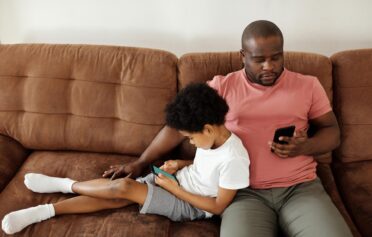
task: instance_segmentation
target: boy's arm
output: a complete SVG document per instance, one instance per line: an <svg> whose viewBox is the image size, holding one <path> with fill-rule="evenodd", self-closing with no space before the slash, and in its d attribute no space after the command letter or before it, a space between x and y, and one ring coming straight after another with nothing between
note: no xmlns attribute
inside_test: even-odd
<svg viewBox="0 0 372 237"><path fill-rule="evenodd" d="M169 160L165 162L164 163L164 164L159 168L171 174L173 174L177 172L179 170L185 167L186 166L191 165L193 162L193 160Z"/></svg>
<svg viewBox="0 0 372 237"><path fill-rule="evenodd" d="M219 187L217 197L206 197L190 193L186 191L182 188L178 186L176 182L164 176L160 175L156 179L156 183L165 189L173 194L180 199L189 203L193 206L216 215L220 215L224 210L232 201L237 191L238 190L234 190L226 189Z"/></svg>
<svg viewBox="0 0 372 237"><path fill-rule="evenodd" d="M183 168L192 164L193 164L193 160L176 160L178 164L178 168L179 170Z"/></svg>
<svg viewBox="0 0 372 237"><path fill-rule="evenodd" d="M232 201L236 194L237 190L232 190L226 189L219 187L218 193L217 197L206 197L190 193L179 187L179 189L174 193L172 193L180 199L189 203L193 206L200 209L211 213L219 216Z"/></svg>

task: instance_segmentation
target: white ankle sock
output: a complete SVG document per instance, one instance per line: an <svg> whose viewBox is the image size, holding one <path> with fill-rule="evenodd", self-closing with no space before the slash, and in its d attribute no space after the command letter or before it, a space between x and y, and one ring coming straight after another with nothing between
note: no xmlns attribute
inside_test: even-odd
<svg viewBox="0 0 372 237"><path fill-rule="evenodd" d="M40 174L33 173L29 173L25 175L24 184L25 182L26 187L34 192L43 193L51 193L58 192L69 193L73 193L72 188L73 183L77 182L76 181L66 178L52 177Z"/></svg>
<svg viewBox="0 0 372 237"><path fill-rule="evenodd" d="M9 234L13 234L20 231L24 228L31 224L45 220L55 216L55 212L54 208L52 204L44 204L46 205L41 205L33 207L12 212L8 214L3 218L2 223L2 228L5 233Z"/></svg>

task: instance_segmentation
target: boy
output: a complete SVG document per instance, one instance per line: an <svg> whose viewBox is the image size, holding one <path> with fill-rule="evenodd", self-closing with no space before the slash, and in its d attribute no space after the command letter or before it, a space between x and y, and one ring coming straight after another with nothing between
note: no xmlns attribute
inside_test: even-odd
<svg viewBox="0 0 372 237"><path fill-rule="evenodd" d="M2 228L8 235L20 231L28 225L48 219L56 215L78 213L88 213L106 209L123 207L135 203L141 206L140 213L159 214L167 217L174 221L183 221L207 218L214 214L219 215L230 203L239 189L249 186L249 161L248 154L238 137L230 132L224 125L225 116L228 111L228 106L224 100L216 91L205 84L193 84L182 90L166 108L166 124L178 130L183 135L189 139L191 144L195 145L197 149L194 161L182 160L168 160L160 168L171 174L175 174L180 184L175 181L160 174L156 176L150 174L145 177L134 180L128 177L115 180L101 179L79 182L66 178L51 177L40 174L30 173L25 175L25 185L32 191L42 193L60 192L81 194L76 197L52 204L41 205L13 212L5 216L2 222Z"/></svg>

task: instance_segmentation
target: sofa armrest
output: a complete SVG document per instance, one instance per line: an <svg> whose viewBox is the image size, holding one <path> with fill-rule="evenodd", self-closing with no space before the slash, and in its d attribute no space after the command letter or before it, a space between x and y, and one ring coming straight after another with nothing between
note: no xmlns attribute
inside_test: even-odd
<svg viewBox="0 0 372 237"><path fill-rule="evenodd" d="M9 137L0 134L0 193L13 177L29 154L29 151L26 149L19 143L15 140Z"/></svg>
<svg viewBox="0 0 372 237"><path fill-rule="evenodd" d="M350 229L354 237L361 237L361 236L355 224L346 208L342 199L339 193L337 186L335 182L333 173L330 164L320 163L319 163L317 168L317 172L318 176L321 180L324 187L326 191L341 214L344 218Z"/></svg>

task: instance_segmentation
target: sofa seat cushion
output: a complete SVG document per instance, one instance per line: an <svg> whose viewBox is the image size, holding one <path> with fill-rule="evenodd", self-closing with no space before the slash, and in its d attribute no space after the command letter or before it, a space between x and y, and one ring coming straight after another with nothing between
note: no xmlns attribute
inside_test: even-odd
<svg viewBox="0 0 372 237"><path fill-rule="evenodd" d="M200 232L205 232L207 236L218 236L219 230L219 225L218 221L199 221L187 224L186 226L175 223L164 217L155 215L143 215L138 213L138 205L133 205L128 207L112 210L108 210L89 214L69 215L59 216L34 225L29 226L19 233L19 236L121 236L180 236L199 235ZM41 204L57 202L75 196L71 194L67 195L58 193L54 194L44 194L34 193L26 188L23 182L25 174L30 172L41 173L52 176L65 177L81 181L100 178L102 173L111 165L125 163L137 158L128 156L111 154L75 152L56 152L38 151L31 154L24 163L20 170L0 194L0 218L2 219L9 212ZM5 235L2 231L0 236ZM191 228L184 228L187 226Z"/></svg>

